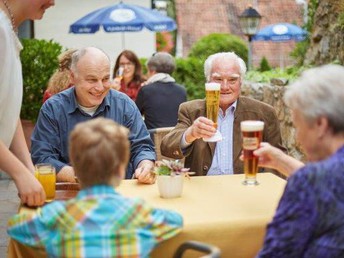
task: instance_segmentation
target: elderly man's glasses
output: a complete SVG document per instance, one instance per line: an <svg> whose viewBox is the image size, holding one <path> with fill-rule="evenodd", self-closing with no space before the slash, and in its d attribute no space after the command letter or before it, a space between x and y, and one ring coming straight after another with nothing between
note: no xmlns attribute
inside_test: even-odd
<svg viewBox="0 0 344 258"><path fill-rule="evenodd" d="M214 82L222 84L227 84L227 83L231 86L235 85L240 79L240 76L236 77L232 77L226 78L216 76L212 76L212 82Z"/></svg>

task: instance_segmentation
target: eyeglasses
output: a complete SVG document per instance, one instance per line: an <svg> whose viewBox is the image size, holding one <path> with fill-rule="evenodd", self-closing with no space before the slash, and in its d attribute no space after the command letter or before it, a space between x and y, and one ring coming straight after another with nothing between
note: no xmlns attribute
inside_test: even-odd
<svg viewBox="0 0 344 258"><path fill-rule="evenodd" d="M213 76L212 79L212 81L220 84L227 84L227 83L231 86L235 85L240 79L240 77L234 77L224 78L216 76Z"/></svg>
<svg viewBox="0 0 344 258"><path fill-rule="evenodd" d="M126 62L128 63L119 63L119 66L125 67L129 67L134 66L134 63L130 62Z"/></svg>

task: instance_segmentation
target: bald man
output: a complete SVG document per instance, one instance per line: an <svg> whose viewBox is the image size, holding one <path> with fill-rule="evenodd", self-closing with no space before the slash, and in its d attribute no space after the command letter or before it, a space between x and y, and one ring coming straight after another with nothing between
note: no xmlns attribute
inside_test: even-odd
<svg viewBox="0 0 344 258"><path fill-rule="evenodd" d="M74 86L67 90L53 96L44 103L41 109L32 137L32 146L31 155L34 163L50 163L56 168L58 181L75 182L74 169L69 165L68 142L69 133L78 123L98 117L102 117L109 118L126 127L131 131L129 137L131 148L131 154L126 173L126 178L137 178L140 183L154 183L155 179L150 172L154 166L155 154L154 147L140 114L134 102L126 95L110 88L110 58L101 50L94 47L87 47L78 50L72 55L71 75Z"/></svg>

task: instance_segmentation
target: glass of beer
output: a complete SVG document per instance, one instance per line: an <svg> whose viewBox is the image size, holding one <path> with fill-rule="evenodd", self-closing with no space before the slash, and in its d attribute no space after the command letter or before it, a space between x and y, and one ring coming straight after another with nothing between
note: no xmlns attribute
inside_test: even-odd
<svg viewBox="0 0 344 258"><path fill-rule="evenodd" d="M256 176L258 172L258 157L254 156L253 151L258 149L259 145L262 140L263 131L264 127L264 122L260 121L247 120L241 122L241 129L243 142L244 164L244 169L245 179L243 182L244 185L259 185L258 181L256 180Z"/></svg>
<svg viewBox="0 0 344 258"><path fill-rule="evenodd" d="M206 96L206 108L207 118L213 121L214 123L214 127L217 129L218 114L219 108L220 92L221 84L217 83L207 83L205 84ZM216 142L222 140L222 136L220 132L217 130L215 135L209 138L203 138L204 141L209 142Z"/></svg>
<svg viewBox="0 0 344 258"><path fill-rule="evenodd" d="M120 82L123 78L124 67L120 66L117 71L116 74L116 80L117 78Z"/></svg>
<svg viewBox="0 0 344 258"><path fill-rule="evenodd" d="M56 176L55 168L50 164L45 163L35 164L35 175L38 180L41 184L42 185L46 195L46 202L50 202L54 200L55 196L55 192Z"/></svg>

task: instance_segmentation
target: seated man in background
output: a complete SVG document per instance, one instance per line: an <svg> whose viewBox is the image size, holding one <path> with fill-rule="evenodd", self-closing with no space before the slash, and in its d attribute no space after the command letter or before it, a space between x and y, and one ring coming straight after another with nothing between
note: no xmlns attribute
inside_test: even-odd
<svg viewBox="0 0 344 258"><path fill-rule="evenodd" d="M176 212L153 208L140 199L132 199L121 196L116 190L124 176L129 157L129 151L128 130L109 119L97 118L86 122L79 123L70 134L70 156L72 164L81 186L81 190L74 199L66 201L55 201L30 214L22 213L14 216L9 222L8 234L14 239L23 244L36 247L44 247L49 257L149 257L150 253L157 244L178 234L183 222L182 217Z"/></svg>
<svg viewBox="0 0 344 258"><path fill-rule="evenodd" d="M78 123L98 117L104 117L112 119L118 123L127 127L130 131L129 139L131 144L131 155L127 170L126 178L136 177L141 183L154 183L155 179L153 174L149 172L154 168L155 153L153 144L139 112L134 102L126 95L110 88L110 60L106 54L99 49L92 47L89 47L78 50L72 55L71 76L74 86L55 95L47 100L42 107L34 130L31 138L32 142L31 150L32 158L34 163L49 163L53 165L57 172L57 181L65 181L74 182L75 178L73 168L69 165L68 144L68 137L70 132Z"/></svg>
<svg viewBox="0 0 344 258"><path fill-rule="evenodd" d="M185 166L198 175L215 175L243 173L243 163L240 159L240 155L242 150L242 140L240 126L240 122L244 120L259 120L264 121L263 141L268 142L275 146L285 150L282 144L279 122L275 110L271 106L259 101L245 97L240 96L241 86L246 70L246 66L243 60L234 53L230 52L226 53L219 53L209 56L205 62L204 67L205 75L207 82L215 82L221 84L218 120L218 130L222 133L223 139L216 143L203 141L202 138L207 138L213 136L216 131L214 124L211 120L206 118L206 104L205 100L194 100L181 104L179 109L178 122L175 128L163 138L161 146L162 155L177 159L185 158Z"/></svg>
<svg viewBox="0 0 344 258"><path fill-rule="evenodd" d="M145 123L148 129L164 127L171 127L176 125L177 121L179 105L187 100L186 89L182 86L175 83L175 79L171 75L176 67L175 61L170 54L163 52L158 52L148 59L147 66L149 78L147 81L145 86L141 88L136 99L136 103L141 113L145 118Z"/></svg>

